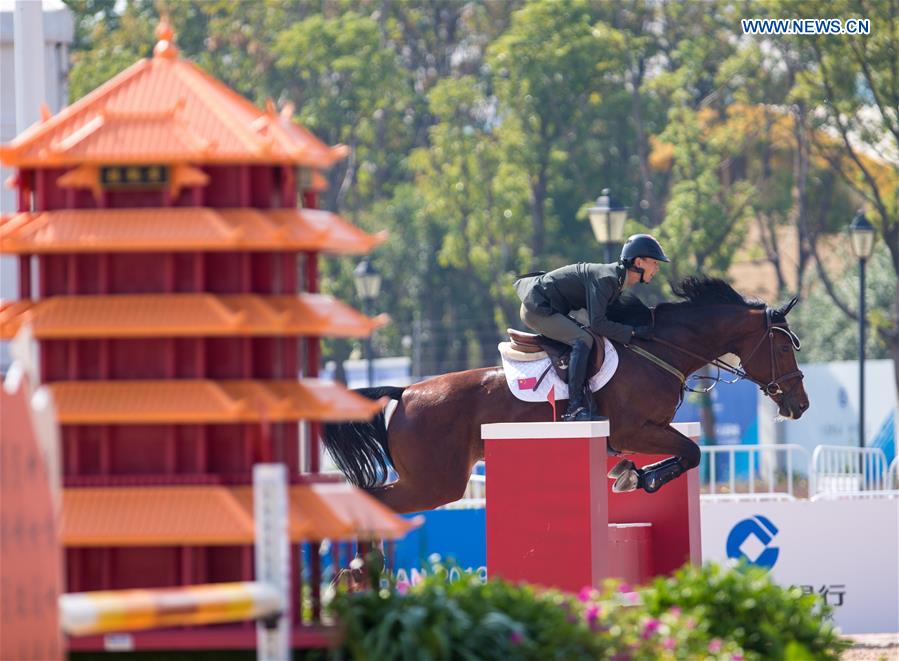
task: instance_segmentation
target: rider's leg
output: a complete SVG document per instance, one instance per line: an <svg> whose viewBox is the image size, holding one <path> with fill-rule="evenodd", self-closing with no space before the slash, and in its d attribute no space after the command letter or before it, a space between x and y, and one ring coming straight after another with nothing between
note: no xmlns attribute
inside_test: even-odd
<svg viewBox="0 0 899 661"><path fill-rule="evenodd" d="M547 314L527 308L523 303L520 309L521 320L533 330L548 337L572 346L579 339L592 348L593 336L585 330L575 321L566 315L558 313Z"/></svg>
<svg viewBox="0 0 899 661"><path fill-rule="evenodd" d="M590 349L583 341L577 340L572 347L569 360L568 375L569 403L567 411L562 417L562 421L577 421L588 420L592 418L590 408L587 403L587 398L585 394L585 385Z"/></svg>
<svg viewBox="0 0 899 661"><path fill-rule="evenodd" d="M589 365L589 356L593 343L593 336L568 316L558 313L544 315L529 309L522 305L520 313L523 322L533 329L546 336L570 345L572 349L570 356L568 373L569 401L568 409L562 417L564 421L581 420L596 420L603 419L594 414L592 402L592 394L586 390L586 378Z"/></svg>

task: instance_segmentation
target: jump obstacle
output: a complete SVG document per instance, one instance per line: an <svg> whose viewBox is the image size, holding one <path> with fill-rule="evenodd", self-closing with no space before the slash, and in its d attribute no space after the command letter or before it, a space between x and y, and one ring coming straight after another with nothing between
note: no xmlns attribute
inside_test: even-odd
<svg viewBox="0 0 899 661"><path fill-rule="evenodd" d="M666 485L659 493L649 494L641 490L625 493L612 493L607 473L622 457L607 455L609 422L550 422L542 423L496 423L482 426L487 471L486 530L488 576L528 582L575 592L586 586L598 586L607 577L619 577L630 583L641 583L657 575L667 574L687 562L701 563L699 475L694 469ZM697 442L700 431L699 423L674 423L672 427ZM646 465L666 458L661 455L640 455Z"/></svg>
<svg viewBox="0 0 899 661"><path fill-rule="evenodd" d="M17 361L0 387L0 399L4 413L0 430L4 457L0 517L12 533L2 539L4 560L0 574L10 594L30 594L30 598L19 597L17 608L4 602L0 658L55 660L64 656L60 630L72 636L134 631L179 626L257 619L257 659L281 660L290 658L290 570L288 530L287 470L285 464L258 464L253 467L253 499L255 530L255 582L224 583L157 589L85 592L60 595L59 548L54 510L58 507L58 484L54 479L59 444L55 424L41 424L55 419L52 397L44 387L33 392L25 369Z"/></svg>
<svg viewBox="0 0 899 661"><path fill-rule="evenodd" d="M249 620L257 620L257 659L276 661L290 658L290 558L288 536L287 470L285 464L256 464L253 468L254 516L255 524L255 575L258 581L199 585L171 588L86 592L63 594L59 599L61 627L65 633L72 635L86 635Z"/></svg>

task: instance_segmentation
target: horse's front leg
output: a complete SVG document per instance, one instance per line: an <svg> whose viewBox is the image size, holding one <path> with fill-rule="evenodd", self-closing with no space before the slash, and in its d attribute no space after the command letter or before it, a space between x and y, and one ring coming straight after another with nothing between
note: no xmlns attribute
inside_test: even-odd
<svg viewBox="0 0 899 661"><path fill-rule="evenodd" d="M649 493L654 493L667 483L676 478L688 470L699 465L701 454L698 446L689 438L667 425L659 425L648 423L641 428L640 451L653 454L670 453L674 456L638 469L632 461L625 459L621 461L609 472L608 477L615 480L612 492L627 492L642 488Z"/></svg>

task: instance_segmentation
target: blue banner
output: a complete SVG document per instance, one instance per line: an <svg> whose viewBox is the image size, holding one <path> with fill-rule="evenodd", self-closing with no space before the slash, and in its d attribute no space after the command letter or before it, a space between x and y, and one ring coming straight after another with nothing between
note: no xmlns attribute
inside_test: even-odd
<svg viewBox="0 0 899 661"><path fill-rule="evenodd" d="M421 513L425 518L425 523L418 529L410 533L395 545L395 557L393 569L399 574L402 569L408 577L428 566L428 560L431 555L438 554L444 561L451 560L459 567L465 570L482 571L486 564L486 520L484 507L473 509L454 509L429 511Z"/></svg>
<svg viewBox="0 0 899 661"><path fill-rule="evenodd" d="M710 392L715 422L715 441L717 445L758 444L758 421L757 412L759 391L756 385L747 381L740 381L734 384L720 384ZM681 422L701 420L701 414L698 395L688 393L683 404L677 412L674 421ZM735 478L740 479L748 478L748 454L738 453L735 459ZM720 453L716 467L716 478L720 480L729 478L728 457ZM703 429L702 445L708 445L708 440ZM705 382L700 381L691 385L697 388L702 387Z"/></svg>

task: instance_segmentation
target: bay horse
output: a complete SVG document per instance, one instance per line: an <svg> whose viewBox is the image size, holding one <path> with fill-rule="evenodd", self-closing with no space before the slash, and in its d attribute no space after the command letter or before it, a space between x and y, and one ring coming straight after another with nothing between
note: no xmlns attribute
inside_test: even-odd
<svg viewBox="0 0 899 661"><path fill-rule="evenodd" d="M673 455L668 459L640 469L626 459L609 474L627 485L622 490L641 488L651 492L700 463L700 450L694 442L669 426L684 395L683 377L710 363L720 365L757 384L777 405L782 417L798 419L810 405L794 355L800 343L785 318L797 299L775 310L741 295L721 279L689 277L673 290L680 301L663 303L652 309L629 295L609 307L608 318L632 325L653 325L653 340L634 340L628 347L616 344L620 362L612 379L593 396L597 410L610 419L609 451ZM437 376L407 387L371 387L355 391L373 400L387 397L398 402L387 426L383 410L371 422L328 424L323 427L323 443L348 479L400 513L431 509L459 499L464 494L474 464L484 457L480 428L484 423L546 421L553 419L549 404L522 402L511 394L501 367L487 367ZM741 359L740 368L722 362L719 357L732 353ZM388 484L388 464L392 466L399 478ZM660 360L655 361L638 353L641 349Z"/></svg>

